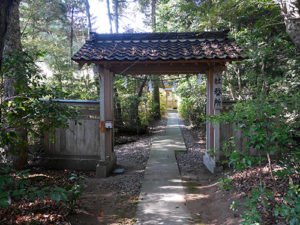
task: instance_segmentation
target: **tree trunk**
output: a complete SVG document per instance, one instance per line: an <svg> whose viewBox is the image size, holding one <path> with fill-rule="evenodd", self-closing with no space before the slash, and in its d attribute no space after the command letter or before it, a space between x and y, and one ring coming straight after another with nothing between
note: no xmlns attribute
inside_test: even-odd
<svg viewBox="0 0 300 225"><path fill-rule="evenodd" d="M21 43L21 36L19 18L19 8L20 0L15 0L12 5L10 9L9 15L9 19L7 25L7 29L6 36L4 41L3 56L8 53L12 51L20 51L22 50ZM12 97L16 95L17 95L16 89L14 87L15 79L17 78L5 78L4 85L4 96L7 97Z"/></svg>
<svg viewBox="0 0 300 225"><path fill-rule="evenodd" d="M86 7L86 11L88 22L88 39L90 39L90 32L92 32L92 26L91 21L90 8L89 1L87 0L85 2Z"/></svg>
<svg viewBox="0 0 300 225"><path fill-rule="evenodd" d="M15 0L12 5L10 9L10 16L7 25L7 30L6 37L4 43L3 54L4 58L6 54L12 51L22 51L21 40L20 24L19 17L19 10L20 0ZM16 154L12 158L14 167L19 170L24 168L27 163L28 155L28 149L27 142L28 144L27 136L27 132L26 128L20 127L16 127L15 130L17 137L24 143L16 145L12 150L12 146L8 146L9 150ZM17 82L17 77L11 76L13 77L6 77L4 83L4 98L10 98L19 94L15 87L15 83ZM15 68L16 71L19 68ZM24 88L26 85L24 83Z"/></svg>
<svg viewBox="0 0 300 225"><path fill-rule="evenodd" d="M154 104L153 111L153 116L155 120L157 120L161 119L160 106L160 94L159 92L160 80L158 75L154 75L153 78L153 91L152 100Z"/></svg>
<svg viewBox="0 0 300 225"><path fill-rule="evenodd" d="M142 96L144 87L145 87L147 79L147 77L145 77L142 82L140 86L139 85L139 89L137 95L137 100L135 106L135 116L136 122L137 134L141 133L140 132L141 125L141 121L139 117L138 112L139 112L138 109L140 103L140 99Z"/></svg>
<svg viewBox="0 0 300 225"><path fill-rule="evenodd" d="M116 127L122 127L123 125L122 110L120 101L118 93L117 88L114 88L115 100L115 115Z"/></svg>
<svg viewBox="0 0 300 225"><path fill-rule="evenodd" d="M8 23L10 15L11 8L13 4L13 1L11 0L1 0L0 3L0 71L1 73L2 65L3 51L5 39L6 36ZM0 123L3 123L2 113L3 113L1 106L0 108ZM3 77L2 77L0 85L2 89L4 85L4 82ZM3 100L1 99L5 96L0 96L0 102ZM2 91L1 88L0 91Z"/></svg>
<svg viewBox="0 0 300 225"><path fill-rule="evenodd" d="M110 27L110 33L113 33L112 26L112 18L110 8L110 1L108 0L106 1L107 5L107 8L108 16Z"/></svg>
<svg viewBox="0 0 300 225"><path fill-rule="evenodd" d="M158 120L161 119L160 108L160 100L159 85L160 87L159 77L158 75L154 75L152 76L153 80L153 91L152 100L154 104L153 112L154 118L154 119ZM156 29L156 15L155 17L156 9L156 0L152 0L151 3L151 13L152 29L154 33Z"/></svg>
<svg viewBox="0 0 300 225"><path fill-rule="evenodd" d="M286 26L286 30L292 40L296 46L298 52L300 52L300 0L278 0L282 13L284 17L284 21Z"/></svg>
<svg viewBox="0 0 300 225"><path fill-rule="evenodd" d="M118 0L114 0L114 10L115 16L114 21L115 19L115 29L116 33L119 33L119 9L118 11L119 6L119 2Z"/></svg>
<svg viewBox="0 0 300 225"><path fill-rule="evenodd" d="M152 27L153 33L156 29L156 15L155 17L156 9L156 0L152 0L151 3L151 17Z"/></svg>
<svg viewBox="0 0 300 225"><path fill-rule="evenodd" d="M1 71L2 61L3 51L5 39L7 31L8 22L10 17L11 8L13 4L14 1L12 0L1 0L0 3L0 69Z"/></svg>
<svg viewBox="0 0 300 225"><path fill-rule="evenodd" d="M72 67L73 63L73 60L71 59L73 55L73 44L74 28L73 30L74 24L74 6L72 6L71 13L71 18L70 31L71 29L70 34L70 64Z"/></svg>

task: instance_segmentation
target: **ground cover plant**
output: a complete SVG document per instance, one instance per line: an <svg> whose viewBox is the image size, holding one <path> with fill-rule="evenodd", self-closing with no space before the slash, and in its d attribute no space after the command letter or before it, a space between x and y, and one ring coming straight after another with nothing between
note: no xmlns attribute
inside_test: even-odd
<svg viewBox="0 0 300 225"><path fill-rule="evenodd" d="M59 89L48 89L43 82L43 77L40 73L34 61L38 57L42 57L42 54L32 54L25 52L9 52L5 57L2 64L1 77L2 83L1 88L4 87L5 80L9 77L14 79L13 88L18 92L17 96L9 97L2 97L1 106L0 145L1 153L0 176L0 190L1 224L36 224L53 222L63 220L69 212L74 208L76 200L82 194L83 188L82 178L74 174L67 178L62 176L55 184L55 179L48 174L38 174L33 170L29 170L28 163L32 161L37 152L40 148L40 141L44 132L54 132L56 127L68 127L67 123L68 119L76 119L78 114L75 110L55 103L50 99L63 94ZM61 213L57 213L57 208L62 209ZM42 98L48 98L48 101L41 101ZM55 215L50 214L54 209ZM3 88L0 93L4 93Z"/></svg>
<svg viewBox="0 0 300 225"><path fill-rule="evenodd" d="M231 183L236 191L247 193L248 196L245 204L247 209L242 216L244 219L244 224L251 224L255 223L268 224L280 223L285 224L295 224L299 223L299 170L299 145L296 141L298 123L297 119L291 116L295 109L293 104L289 105L283 105L279 95L276 98L270 97L259 98L236 104L234 109L230 113L223 115L222 121L230 121L237 124L237 129L241 129L245 140L243 149L239 149L235 148L233 139L229 140L225 145L224 149L228 158L224 163L238 172L228 179L220 180L224 189L230 189ZM283 113L286 110L290 110L291 114ZM291 102L295 102L292 96Z"/></svg>
<svg viewBox="0 0 300 225"><path fill-rule="evenodd" d="M75 171L54 171L37 168L32 168L31 170L15 171L6 171L2 167L0 178L0 188L1 194L0 205L1 209L0 216L0 220L1 224L68 224L68 215L76 209L78 198L82 195L85 184L85 177L90 174L79 173Z"/></svg>

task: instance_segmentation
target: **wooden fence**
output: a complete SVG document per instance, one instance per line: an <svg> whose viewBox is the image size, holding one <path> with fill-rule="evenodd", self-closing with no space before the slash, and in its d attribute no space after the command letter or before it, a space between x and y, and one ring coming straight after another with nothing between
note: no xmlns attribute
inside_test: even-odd
<svg viewBox="0 0 300 225"><path fill-rule="evenodd" d="M66 168L73 169L95 170L97 162L100 157L100 131L99 127L100 119L99 117L100 113L99 101L69 100L55 100L62 104L66 104L77 108L81 113L80 118L76 124L75 121L69 121L69 128L57 128L55 134L45 134L44 143L45 154L42 158L44 164L48 167L62 169Z"/></svg>

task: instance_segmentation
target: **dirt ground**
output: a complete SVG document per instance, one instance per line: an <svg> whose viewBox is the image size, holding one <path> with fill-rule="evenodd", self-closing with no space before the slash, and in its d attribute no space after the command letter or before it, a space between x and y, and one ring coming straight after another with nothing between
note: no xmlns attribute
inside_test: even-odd
<svg viewBox="0 0 300 225"><path fill-rule="evenodd" d="M140 192L142 179L144 174L145 167L149 157L151 141L151 136L163 133L165 129L166 121L164 120L157 123L153 124L149 135L137 138L137 141L121 145L115 147L115 151L117 158L117 162L118 168L122 168L125 170L123 174L115 175L103 179L89 178L87 181L87 187L83 195L80 200L79 208L76 210L76 214L71 215L69 218L71 225L88 225L109 224L113 225L118 224L132 224L136 221L135 214L138 201L138 197Z"/></svg>
<svg viewBox="0 0 300 225"><path fill-rule="evenodd" d="M232 202L237 200L240 198L236 195L237 196L223 192L217 184L217 179L205 180L206 179L197 180L189 179L185 177L184 180L187 194L186 195L187 206L192 215L193 219L193 224L206 225L235 225L240 224L241 220L239 213L234 211L230 210L230 206Z"/></svg>
<svg viewBox="0 0 300 225"><path fill-rule="evenodd" d="M135 216L136 204L138 199L137 196L131 196L127 194L122 194L115 190L111 190L108 188L99 188L101 180L91 178L88 181L88 187L82 197L81 196L80 208L76 210L76 214L70 215L70 223L76 225L84 225L91 224L89 225L104 224L133 224L135 220Z"/></svg>
<svg viewBox="0 0 300 225"><path fill-rule="evenodd" d="M239 211L231 211L230 206L234 200L236 202L241 200L241 196L238 194L231 191L224 191L218 184L218 179L223 176L224 172L212 175L204 166L202 159L205 149L205 133L200 130L196 130L191 127L186 125L183 121L180 121L182 133L188 150L187 153L179 154L176 155L184 185L186 189L186 196L187 206L192 215L193 220L191 224L208 225L235 225L240 224L241 220Z"/></svg>
<svg viewBox="0 0 300 225"><path fill-rule="evenodd" d="M46 196L40 199L33 200L22 198L12 201L11 206L0 210L0 224L6 225L23 224L92 225L107 224L111 225L126 224L134 224L138 200L145 168L150 153L151 141L154 135L161 135L165 133L166 119L153 125L150 134L142 136L121 137L125 140L127 137L130 143L115 146L118 167L124 169L124 173L113 175L107 178L95 179L95 172L89 172L65 170L48 170L41 168L31 168L28 178L29 186L39 189L46 186L50 188L65 187L68 191L77 182L69 178L85 176L89 178L85 181L87 185L73 212L68 204L55 201ZM257 179L257 171L261 170L265 185L273 192L276 199L272 203L269 211L261 213L264 225L283 224L288 224L285 218L275 217L273 211L277 204L282 203L283 197L288 190L290 179L293 179L294 183L299 183L300 179L299 174L292 178L272 179L267 166L249 168L244 171L233 173L229 171L225 171L212 175L205 167L202 160L205 149L205 134L203 129L197 130L185 124L180 120L180 126L187 148L187 152L176 152L176 156L186 193L186 203L192 217L191 224L200 225L236 225L241 223L240 215L243 208L239 206L240 211L234 211L230 209L233 202L244 202L246 197L251 195L251 190L259 185L259 179ZM225 191L218 185L218 179L224 176L228 172L231 176L231 190ZM275 162L272 168L277 168ZM16 174L13 179L19 179ZM257 210L261 210L258 205Z"/></svg>
<svg viewBox="0 0 300 225"><path fill-rule="evenodd" d="M132 224L136 221L135 214L143 176L145 167L150 153L151 136L163 133L165 129L166 121L163 121L153 126L150 136L145 136L140 138L135 142L118 146L115 150L118 160L118 166L125 169L124 174L116 175L103 179L88 178L87 187L80 201L79 207L74 215L69 216L70 222L73 225L124 224ZM186 188L186 194L187 206L193 218L190 224L213 225L235 225L240 223L239 212L235 212L229 209L232 202L240 198L238 194L221 190L218 184L218 179L221 175L213 175L208 172L202 162L202 158L205 147L205 138L201 137L203 132L192 129L180 121L183 135L188 149L187 153L182 154L178 153L177 157L183 181Z"/></svg>

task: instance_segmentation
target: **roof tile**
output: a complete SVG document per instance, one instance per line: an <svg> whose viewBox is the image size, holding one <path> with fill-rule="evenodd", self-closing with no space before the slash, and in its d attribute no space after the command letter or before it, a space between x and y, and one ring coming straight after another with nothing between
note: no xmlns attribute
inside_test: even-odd
<svg viewBox="0 0 300 225"><path fill-rule="evenodd" d="M219 32L207 32L169 33L148 33L100 34L92 33L92 38L85 43L82 47L72 58L75 61L91 62L98 61L133 61L138 60L142 61L147 60L178 60L182 59L186 60L195 59L226 59L230 60L237 59L242 59L242 49L235 43L233 39L229 39L227 35L228 31L221 31Z"/></svg>

